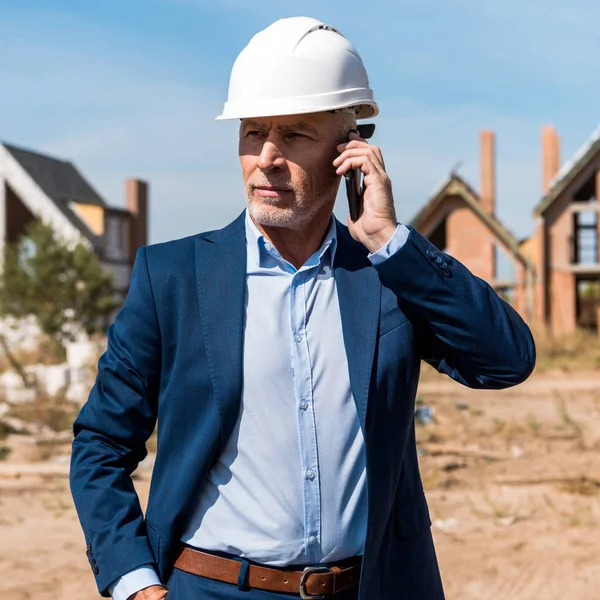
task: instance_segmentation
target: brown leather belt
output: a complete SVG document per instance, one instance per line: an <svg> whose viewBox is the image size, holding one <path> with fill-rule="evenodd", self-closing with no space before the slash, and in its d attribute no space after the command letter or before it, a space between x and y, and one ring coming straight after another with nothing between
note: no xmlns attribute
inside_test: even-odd
<svg viewBox="0 0 600 600"><path fill-rule="evenodd" d="M260 566L250 563L246 575L245 586L273 592L299 594L303 600L321 599L354 587L359 583L361 564L361 557L355 557L339 563L344 566L310 566L301 571L287 570ZM203 577L237 585L242 562L221 557L184 547L180 552L174 564L175 568Z"/></svg>

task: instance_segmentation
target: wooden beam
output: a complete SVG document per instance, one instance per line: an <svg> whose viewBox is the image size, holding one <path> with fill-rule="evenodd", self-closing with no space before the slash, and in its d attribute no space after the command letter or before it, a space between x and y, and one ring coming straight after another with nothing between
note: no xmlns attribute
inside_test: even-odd
<svg viewBox="0 0 600 600"><path fill-rule="evenodd" d="M600 203L586 202L572 202L567 206L567 211L571 213L579 213L583 212L596 213L600 213Z"/></svg>

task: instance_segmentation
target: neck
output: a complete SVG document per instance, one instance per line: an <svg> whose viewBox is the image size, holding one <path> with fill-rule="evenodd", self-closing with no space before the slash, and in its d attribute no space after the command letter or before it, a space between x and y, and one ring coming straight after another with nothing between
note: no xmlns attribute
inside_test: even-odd
<svg viewBox="0 0 600 600"><path fill-rule="evenodd" d="M328 230L331 220L331 207L327 207L324 211L318 214L305 226L299 229L291 229L283 227L277 227L267 226L257 222L251 217L257 228L276 249L283 258L297 269L303 266L310 257L319 249Z"/></svg>

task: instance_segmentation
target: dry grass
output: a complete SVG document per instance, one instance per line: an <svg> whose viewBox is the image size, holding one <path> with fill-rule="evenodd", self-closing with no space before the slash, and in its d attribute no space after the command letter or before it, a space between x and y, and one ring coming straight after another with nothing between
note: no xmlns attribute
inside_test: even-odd
<svg viewBox="0 0 600 600"><path fill-rule="evenodd" d="M512 524L530 519L535 515L536 509L529 500L524 504L520 500L509 502L503 500L499 497L493 497L487 490L479 503L470 498L468 500L473 514L481 518L489 518L495 521L503 521L510 520L510 524Z"/></svg>
<svg viewBox="0 0 600 600"><path fill-rule="evenodd" d="M63 393L59 393L53 396L42 393L36 402L26 402L11 404L8 416L17 418L28 423L34 423L39 422L44 425L57 432L65 431L70 429L80 409L80 405L67 399Z"/></svg>
<svg viewBox="0 0 600 600"><path fill-rule="evenodd" d="M63 363L66 359L66 351L62 346L46 336L42 336L37 347L28 349L14 349L14 357L24 366L36 364L54 365ZM10 364L4 353L0 353L0 374L10 369Z"/></svg>
<svg viewBox="0 0 600 600"><path fill-rule="evenodd" d="M560 419L559 429L563 430L575 438L581 438L583 432L581 424L573 418L569 411L567 401L563 395L555 392L555 406Z"/></svg>
<svg viewBox="0 0 600 600"><path fill-rule="evenodd" d="M532 327L537 351L537 359L536 372L558 371L567 372L594 370L600 370L600 336L589 331L581 330L560 336L553 336L547 329L540 327Z"/></svg>
<svg viewBox="0 0 600 600"><path fill-rule="evenodd" d="M600 491L600 486L595 482L583 477L565 482L560 486L560 490L568 494L586 496L597 496Z"/></svg>

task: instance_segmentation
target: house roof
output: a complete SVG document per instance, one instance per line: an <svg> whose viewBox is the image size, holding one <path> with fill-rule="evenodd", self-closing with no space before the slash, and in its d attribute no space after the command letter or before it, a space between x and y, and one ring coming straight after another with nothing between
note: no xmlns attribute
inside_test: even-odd
<svg viewBox="0 0 600 600"><path fill-rule="evenodd" d="M435 212L449 195L459 195L471 209L497 237L513 254L518 260L529 267L533 268L528 258L520 249L520 242L508 228L494 215L489 214L481 205L481 200L477 192L462 178L454 172L440 184L430 199L425 205L415 216L409 224L418 229L427 218Z"/></svg>
<svg viewBox="0 0 600 600"><path fill-rule="evenodd" d="M569 161L564 164L550 183L548 191L537 205L534 210L538 214L543 214L547 209L562 193L565 189L581 172L600 150L600 124L584 144L578 150Z"/></svg>
<svg viewBox="0 0 600 600"><path fill-rule="evenodd" d="M99 243L99 238L91 231L87 225L71 208L70 204L73 202L106 207L106 202L82 175L76 167L70 162L14 146L15 145L0 142L47 196L52 200L70 222L95 246Z"/></svg>
<svg viewBox="0 0 600 600"><path fill-rule="evenodd" d="M35 152L19 148L9 144L3 143L3 145L35 181L48 197L56 201L70 201L105 206L106 202L85 179L78 170L71 162L65 161Z"/></svg>

